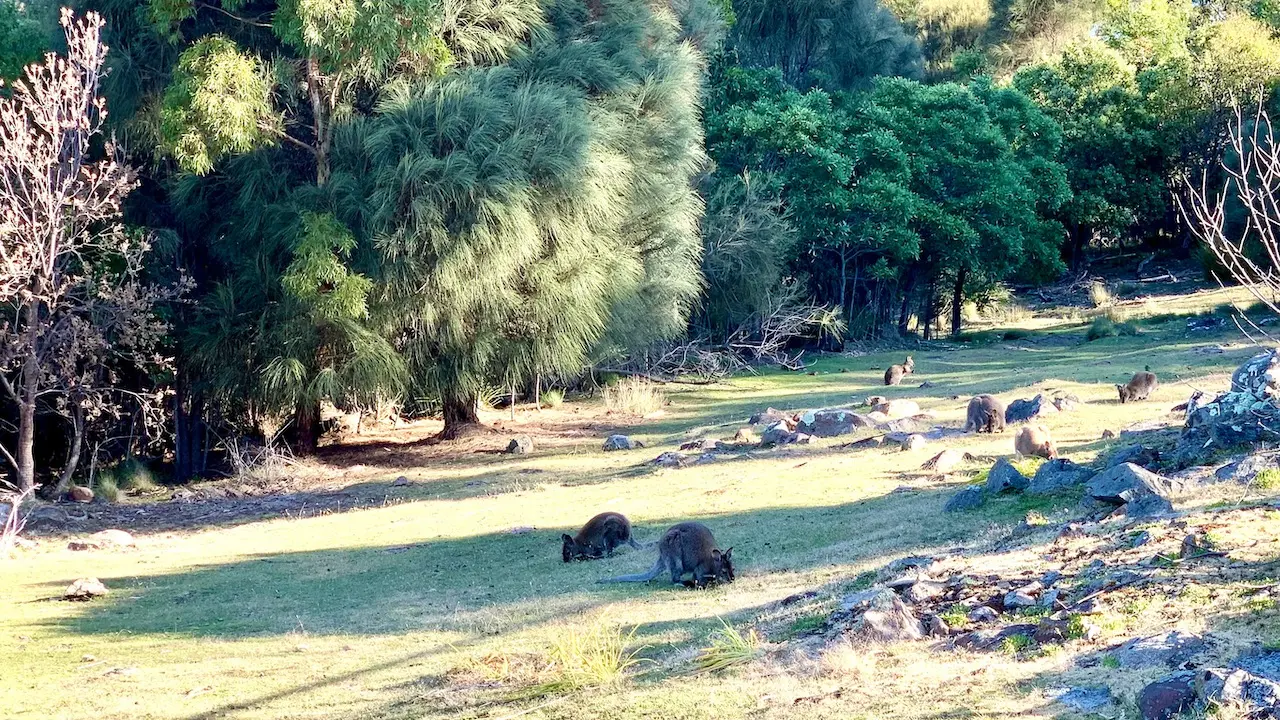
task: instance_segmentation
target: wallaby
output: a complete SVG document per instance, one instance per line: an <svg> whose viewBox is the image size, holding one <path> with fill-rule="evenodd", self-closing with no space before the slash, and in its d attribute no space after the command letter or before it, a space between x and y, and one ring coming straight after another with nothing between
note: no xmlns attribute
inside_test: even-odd
<svg viewBox="0 0 1280 720"><path fill-rule="evenodd" d="M1124 385L1116 384L1121 404L1131 400L1135 401L1147 399L1151 393L1157 389L1159 384L1156 374L1146 371L1140 371L1135 373L1130 381Z"/></svg>
<svg viewBox="0 0 1280 720"><path fill-rule="evenodd" d="M967 411L967 419L964 432L992 433L1004 431L1006 424L1006 408L1003 402L994 396L987 394L981 394L971 399Z"/></svg>
<svg viewBox="0 0 1280 720"><path fill-rule="evenodd" d="M577 560L597 559L613 553L614 549L626 543L637 549L642 547L632 536L631 524L625 516L615 512L605 512L595 516L588 521L575 537L567 534L562 535L563 545L562 551L563 561L567 563Z"/></svg>
<svg viewBox="0 0 1280 720"><path fill-rule="evenodd" d="M1047 429L1038 425L1028 425L1020 429L1016 434L1014 444L1016 452L1022 456L1037 456L1047 459L1055 459L1057 455L1056 447Z"/></svg>
<svg viewBox="0 0 1280 720"><path fill-rule="evenodd" d="M710 584L719 582L732 583L735 578L732 562L732 547L722 552L716 548L714 536L706 526L696 522L683 522L668 529L659 542L659 558L648 572L598 580L599 583L646 582L654 580L665 570L670 572L671 583L700 588ZM692 574L691 580L684 580L685 574Z"/></svg>
<svg viewBox="0 0 1280 720"><path fill-rule="evenodd" d="M889 386L899 385L905 375L913 373L914 369L914 362L912 356L907 355L904 363L900 365L892 365L886 371L884 377L884 385Z"/></svg>

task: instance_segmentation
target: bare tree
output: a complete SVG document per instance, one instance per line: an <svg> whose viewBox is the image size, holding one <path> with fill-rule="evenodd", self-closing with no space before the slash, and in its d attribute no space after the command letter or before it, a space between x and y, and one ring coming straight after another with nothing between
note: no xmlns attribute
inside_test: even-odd
<svg viewBox="0 0 1280 720"><path fill-rule="evenodd" d="M53 409L72 424L70 450L58 484L65 487L78 464L87 422L105 413L118 412L124 394L146 406L156 399L124 389L116 373L126 366L131 372L167 362L156 351L167 327L153 314L154 304L180 289L149 286L140 281L147 244L139 234L126 232L119 222L122 200L136 184L131 169L117 160L113 142L98 142L108 112L98 92L107 50L99 38L103 20L92 12L79 21L65 8L60 17L67 39L67 56L47 55L43 63L30 65L7 97L0 97L0 309L0 389L18 406L17 445L14 452L0 445L0 452L15 470L20 493L32 489L35 478L35 425L38 408Z"/></svg>
<svg viewBox="0 0 1280 720"><path fill-rule="evenodd" d="M1280 314L1280 149L1268 114L1260 105L1250 118L1237 109L1235 119L1229 133L1228 153L1222 164L1226 180L1224 188L1210 190L1208 173L1203 174L1199 186L1189 181L1186 200L1179 199L1179 208L1190 229L1213 253L1233 279L1246 286L1255 297L1275 313Z"/></svg>

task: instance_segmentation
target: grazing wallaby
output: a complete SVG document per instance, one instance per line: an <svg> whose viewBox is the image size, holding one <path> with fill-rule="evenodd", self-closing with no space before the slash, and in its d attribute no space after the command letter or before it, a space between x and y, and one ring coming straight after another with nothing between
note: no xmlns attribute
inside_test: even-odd
<svg viewBox="0 0 1280 720"><path fill-rule="evenodd" d="M589 520L575 537L567 534L562 535L563 545L562 551L563 561L567 563L576 560L598 559L613 553L614 549L626 543L637 549L643 547L632 538L631 524L625 516L615 512L606 512L597 515Z"/></svg>
<svg viewBox="0 0 1280 720"><path fill-rule="evenodd" d="M659 558L648 572L598 580L602 583L635 582L650 582L666 570L670 572L671 583L695 587L704 587L709 584L720 582L732 582L735 578L732 562L732 547L722 552L716 548L713 535L706 526L696 522L684 522L671 527L659 540ZM683 579L686 573L692 574L692 580Z"/></svg>
<svg viewBox="0 0 1280 720"><path fill-rule="evenodd" d="M1015 437L1014 446L1017 453L1022 456L1037 456L1047 459L1055 459L1057 455L1056 447L1047 429L1038 425L1028 425L1020 429Z"/></svg>
<svg viewBox="0 0 1280 720"><path fill-rule="evenodd" d="M907 355L904 363L900 365L892 365L886 371L884 377L884 385L889 386L898 385L902 380L905 375L913 373L914 369L914 362L912 356Z"/></svg>
<svg viewBox="0 0 1280 720"><path fill-rule="evenodd" d="M1157 389L1159 384L1156 374L1146 371L1140 371L1135 373L1130 381L1124 385L1116 385L1119 395L1120 402L1124 403L1131 400L1135 401L1147 399L1151 393Z"/></svg>
<svg viewBox="0 0 1280 720"><path fill-rule="evenodd" d="M1005 415L1006 411L1004 403L994 396L987 394L981 394L971 399L967 411L967 420L963 432L983 432L992 433L1004 431L1006 423Z"/></svg>

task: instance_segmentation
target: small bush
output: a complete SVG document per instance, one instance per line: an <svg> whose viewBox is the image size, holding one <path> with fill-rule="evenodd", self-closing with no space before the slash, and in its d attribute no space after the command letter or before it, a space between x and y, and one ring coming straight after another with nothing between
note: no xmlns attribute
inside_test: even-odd
<svg viewBox="0 0 1280 720"><path fill-rule="evenodd" d="M751 630L745 635L721 620L722 628L712 633L709 646L700 649L694 661L693 673L698 674L717 671L749 662L761 653L761 643L755 631Z"/></svg>
<svg viewBox="0 0 1280 720"><path fill-rule="evenodd" d="M1118 659L1111 655L1107 655L1101 659L1101 667L1108 669L1116 669L1120 668L1120 663Z"/></svg>
<svg viewBox="0 0 1280 720"><path fill-rule="evenodd" d="M1020 634L1007 636L1001 643L1000 648L1001 652L1010 655L1015 655L1034 646L1035 642L1031 636Z"/></svg>
<svg viewBox="0 0 1280 720"><path fill-rule="evenodd" d="M1128 336L1130 337L1139 335L1140 333L1139 329L1135 323L1127 321L1121 322L1115 324L1116 333L1121 336Z"/></svg>
<svg viewBox="0 0 1280 720"><path fill-rule="evenodd" d="M639 378L625 378L614 385L605 388L603 395L605 407L609 411L644 416L662 409L666 402L666 393L658 384Z"/></svg>
<svg viewBox="0 0 1280 720"><path fill-rule="evenodd" d="M115 476L120 489L138 493L148 492L156 489L157 484L149 467L144 463L136 458L128 458L115 468Z"/></svg>
<svg viewBox="0 0 1280 720"><path fill-rule="evenodd" d="M1106 284L1100 281L1095 281L1091 283L1089 291L1090 301L1095 308L1101 308L1110 306L1113 301L1112 294Z"/></svg>
<svg viewBox="0 0 1280 720"><path fill-rule="evenodd" d="M1268 468L1259 472L1254 478L1253 483L1257 488L1268 490L1273 490L1280 489L1280 469L1276 468Z"/></svg>
<svg viewBox="0 0 1280 720"><path fill-rule="evenodd" d="M957 604L949 607L943 612L938 615L949 628L961 628L967 626L969 608L963 605Z"/></svg>
<svg viewBox="0 0 1280 720"><path fill-rule="evenodd" d="M120 488L114 472L108 471L104 471L97 475L93 489L96 498L100 498L108 502L117 502L120 494Z"/></svg>
<svg viewBox="0 0 1280 720"><path fill-rule="evenodd" d="M639 662L635 657L641 648L627 649L634 636L634 628L626 635L618 628L598 623L588 628L567 627L553 638L551 650L549 654L551 678L532 687L524 696L535 697L578 690L582 688L607 686L620 682L627 670Z"/></svg>
<svg viewBox="0 0 1280 720"><path fill-rule="evenodd" d="M1113 337L1119 334L1117 328L1116 323L1109 317L1102 316L1094 319L1089 326L1086 332L1086 340L1090 342L1109 337Z"/></svg>
<svg viewBox="0 0 1280 720"><path fill-rule="evenodd" d="M1087 635L1087 628L1082 614L1073 614L1069 616L1065 636L1069 640L1076 640L1085 638Z"/></svg>
<svg viewBox="0 0 1280 720"><path fill-rule="evenodd" d="M542 392L540 396L540 400L542 407L549 408L556 408L563 404L564 400L564 391L557 389L549 389Z"/></svg>
<svg viewBox="0 0 1280 720"><path fill-rule="evenodd" d="M1004 331L1002 336L1004 340L1017 340L1024 339L1032 335L1032 331L1022 328L1012 328Z"/></svg>

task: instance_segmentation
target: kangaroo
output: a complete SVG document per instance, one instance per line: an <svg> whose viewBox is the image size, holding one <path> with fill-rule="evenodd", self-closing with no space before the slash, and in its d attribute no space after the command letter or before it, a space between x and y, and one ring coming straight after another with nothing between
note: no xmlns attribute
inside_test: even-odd
<svg viewBox="0 0 1280 720"><path fill-rule="evenodd" d="M994 396L987 394L981 394L971 399L967 411L967 419L964 432L992 433L1004 431L1006 424L1006 409L1004 403Z"/></svg>
<svg viewBox="0 0 1280 720"><path fill-rule="evenodd" d="M1149 395L1159 387L1157 376L1153 373L1146 371L1140 371L1135 373L1130 381L1124 385L1116 384L1121 404L1131 400L1135 401L1147 399Z"/></svg>
<svg viewBox="0 0 1280 720"><path fill-rule="evenodd" d="M1047 459L1055 459L1057 455L1056 447L1047 429L1038 425L1028 425L1020 429L1016 435L1014 441L1015 451L1022 456L1037 456Z"/></svg>
<svg viewBox="0 0 1280 720"><path fill-rule="evenodd" d="M913 373L914 369L914 362L912 356L907 355L904 363L900 365L892 365L886 371L884 377L884 385L889 386L899 385L905 375Z"/></svg>
<svg viewBox="0 0 1280 720"><path fill-rule="evenodd" d="M631 524L625 516L614 512L606 512L597 515L589 520L575 537L567 534L562 535L563 545L562 551L563 561L567 563L577 560L597 559L613 553L614 549L626 543L637 549L642 547L632 536Z"/></svg>
<svg viewBox="0 0 1280 720"><path fill-rule="evenodd" d="M735 578L732 562L732 547L722 552L716 548L713 534L706 526L696 522L683 522L668 529L659 542L659 557L650 570L646 572L599 580L598 583L651 582L666 570L670 573L671 582L689 587L702 587L719 582L731 583ZM690 580L683 579L686 573L693 575Z"/></svg>

